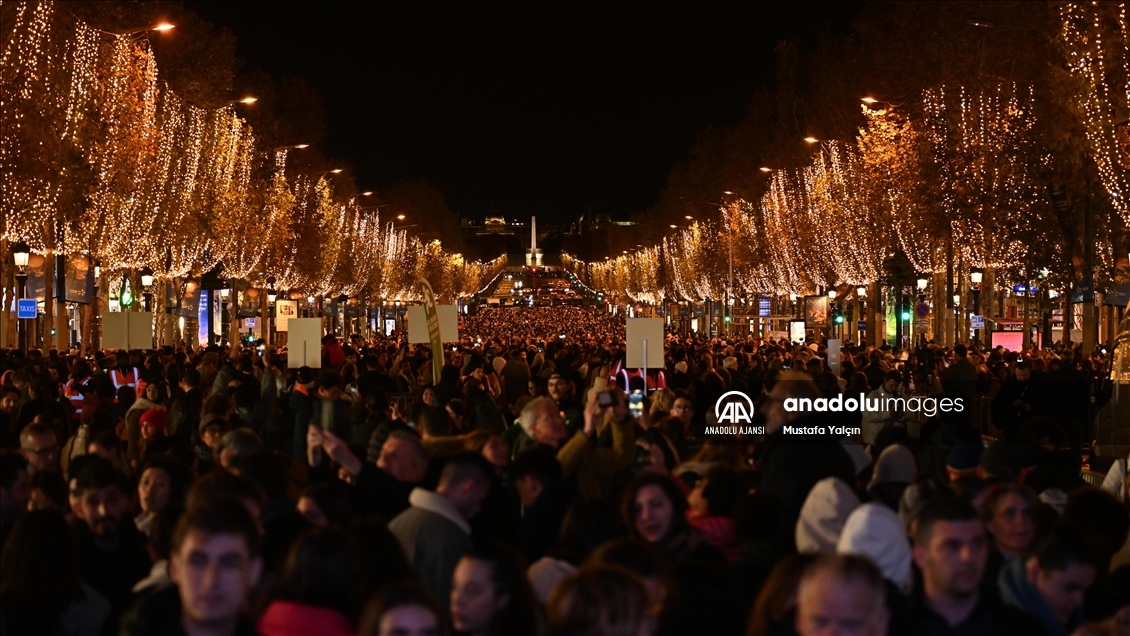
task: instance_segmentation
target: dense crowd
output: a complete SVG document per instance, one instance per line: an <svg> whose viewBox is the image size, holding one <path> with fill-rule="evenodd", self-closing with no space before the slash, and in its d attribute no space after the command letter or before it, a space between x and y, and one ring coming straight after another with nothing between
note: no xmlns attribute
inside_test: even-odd
<svg viewBox="0 0 1130 636"><path fill-rule="evenodd" d="M1080 472L1093 411L1105 402L1101 356L1063 345L1040 352L981 351L924 344L912 350L846 346L834 371L825 345L668 335L664 368L648 374L624 368L624 320L592 308L487 309L467 318L434 383L429 349L393 337L343 343L327 336L320 369L288 369L282 351L237 346L101 352L88 359L66 352L4 352L0 362L0 537L0 634L521 635L814 634L1115 634L1130 631L1130 489L1124 457L1113 463L1101 488L1084 484ZM972 408L924 414L900 411L808 413L785 408L790 401L862 394L872 397L920 395L992 403L979 423ZM756 404L749 434L708 434L720 397L742 391ZM794 436L786 430L824 427L823 432Z"/></svg>

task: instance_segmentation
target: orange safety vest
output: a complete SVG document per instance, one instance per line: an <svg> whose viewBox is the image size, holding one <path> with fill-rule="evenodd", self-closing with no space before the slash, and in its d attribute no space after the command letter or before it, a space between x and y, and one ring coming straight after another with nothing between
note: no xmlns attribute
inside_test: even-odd
<svg viewBox="0 0 1130 636"><path fill-rule="evenodd" d="M70 402L74 410L73 419L77 421L81 418L84 396L78 390L79 386L90 379L85 377L82 382L77 382L73 377L66 382L63 391L64 395Z"/></svg>
<svg viewBox="0 0 1130 636"><path fill-rule="evenodd" d="M129 373L123 373L118 367L111 370L110 374L112 382L116 391L125 386L130 386L138 390L138 386L140 382L140 375L136 367L130 367Z"/></svg>

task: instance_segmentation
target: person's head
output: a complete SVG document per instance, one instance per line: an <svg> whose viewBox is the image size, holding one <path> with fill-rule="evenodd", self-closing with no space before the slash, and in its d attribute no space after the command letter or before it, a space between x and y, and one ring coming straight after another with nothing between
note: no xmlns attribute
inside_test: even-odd
<svg viewBox="0 0 1130 636"><path fill-rule="evenodd" d="M1063 518L1085 534L1101 559L1108 562L1125 545L1130 529L1130 519L1123 504L1112 494L1100 488L1090 486L1073 489L1068 497L1068 503L1063 513Z"/></svg>
<svg viewBox="0 0 1130 636"><path fill-rule="evenodd" d="M139 423L142 440L149 441L158 437L163 437L166 433L166 411L162 408L151 408L144 412L141 417Z"/></svg>
<svg viewBox="0 0 1130 636"><path fill-rule="evenodd" d="M187 507L192 508L207 506L209 502L221 498L230 499L241 503L257 523L266 507L267 500L264 489L249 478L226 471L212 471L200 478L194 485L188 494Z"/></svg>
<svg viewBox="0 0 1130 636"><path fill-rule="evenodd" d="M1016 380L1021 383L1024 383L1028 382L1031 376L1031 366L1028 362L1021 360L1016 363L1014 369Z"/></svg>
<svg viewBox="0 0 1130 636"><path fill-rule="evenodd" d="M282 569L279 585L281 598L301 604L333 609L355 622L361 608L360 581L356 553L350 536L335 528L313 528L298 538L291 547Z"/></svg>
<svg viewBox="0 0 1130 636"><path fill-rule="evenodd" d="M885 601L885 584L881 573L868 559L859 556L826 554L820 556L806 568L800 580L797 593L796 629L799 636L870 636L887 633L889 615Z"/></svg>
<svg viewBox="0 0 1130 636"><path fill-rule="evenodd" d="M615 636L623 634L638 636L651 636L657 632L656 609L640 577L621 567L602 565L584 567L559 585L552 596L547 609L547 624L552 633L562 636Z"/></svg>
<svg viewBox="0 0 1130 636"><path fill-rule="evenodd" d="M1092 585L1099 570L1099 556L1094 553L1085 534L1069 524L1061 523L1056 525L1036 547L1025 561L1026 578L1038 591L1060 625L1067 626L1083 605L1086 591Z"/></svg>
<svg viewBox="0 0 1130 636"><path fill-rule="evenodd" d="M998 551L1009 557L1019 557L1025 554L1036 534L1035 512L1039 502L1035 494L1027 487L1017 484L1003 484L991 489L985 501L984 514L985 525Z"/></svg>
<svg viewBox="0 0 1130 636"><path fill-rule="evenodd" d="M902 379L900 372L892 370L887 372L884 376L883 381L883 387L884 391L891 394L895 393Z"/></svg>
<svg viewBox="0 0 1130 636"><path fill-rule="evenodd" d="M156 403L162 403L164 398L163 382L150 382L145 387L145 398L150 401Z"/></svg>
<svg viewBox="0 0 1130 636"><path fill-rule="evenodd" d="M694 415L693 402L686 393L680 390L675 393L673 403L668 413L671 418L676 419L682 422L684 427L688 427Z"/></svg>
<svg viewBox="0 0 1130 636"><path fill-rule="evenodd" d="M227 432L222 436L214 450L221 466L225 468L230 468L235 460L262 452L263 446L259 437L251 428L241 427Z"/></svg>
<svg viewBox="0 0 1130 636"><path fill-rule="evenodd" d="M562 375L558 373L553 373L548 380L548 393L551 398L558 402L570 397L571 391L568 380Z"/></svg>
<svg viewBox="0 0 1130 636"><path fill-rule="evenodd" d="M20 434L20 450L32 471L46 471L57 472L59 468L59 447L55 432L49 425L37 421L27 425Z"/></svg>
<svg viewBox="0 0 1130 636"><path fill-rule="evenodd" d="M482 502L489 492L495 471L493 466L477 453L464 451L449 459L443 469L435 492L448 500L467 520L478 512Z"/></svg>
<svg viewBox="0 0 1130 636"><path fill-rule="evenodd" d="M417 429L421 434L424 439L443 437L448 436L452 434L453 424L451 416L445 408L433 407L425 407L420 414L417 421Z"/></svg>
<svg viewBox="0 0 1130 636"><path fill-rule="evenodd" d="M552 398L543 396L529 401L522 410L518 420L525 434L539 444L543 444L556 448L565 438L567 433L564 419L557 404Z"/></svg>
<svg viewBox="0 0 1130 636"><path fill-rule="evenodd" d="M6 385L0 387L0 411L10 416L14 416L18 410L21 393L19 389L14 386Z"/></svg>
<svg viewBox="0 0 1130 636"><path fill-rule="evenodd" d="M498 469L508 467L510 459L510 449L500 434L494 431L479 429L469 435L464 449L478 452Z"/></svg>
<svg viewBox="0 0 1130 636"><path fill-rule="evenodd" d="M764 406L766 421L766 432L771 433L778 431L787 424L803 416L803 412L799 410L785 410L786 400L795 399L806 399L814 400L820 398L822 394L809 375L798 371L788 371L780 374L766 398Z"/></svg>
<svg viewBox="0 0 1130 636"><path fill-rule="evenodd" d="M453 575L450 602L450 611L454 628L458 631L471 634L498 633L506 634L533 633L536 629L536 619L533 612L533 596L525 575L525 565L519 555L502 545L492 545L472 549L460 559Z"/></svg>
<svg viewBox="0 0 1130 636"><path fill-rule="evenodd" d="M216 496L190 506L178 524L174 536L169 562L169 575L178 588L183 614L182 620L191 625L216 630L233 627L250 592L258 582L262 569L259 531L255 520L240 502L228 497Z"/></svg>
<svg viewBox="0 0 1130 636"><path fill-rule="evenodd" d="M971 504L953 497L940 495L936 500L926 505L916 518L913 552L914 561L922 572L924 594L929 598L967 599L977 595L988 556L988 546L982 521Z"/></svg>
<svg viewBox="0 0 1130 636"><path fill-rule="evenodd" d="M360 625L359 636L441 636L444 632L440 616L435 604L426 591L413 583L395 583L384 587L367 603Z"/></svg>
<svg viewBox="0 0 1130 636"><path fill-rule="evenodd" d="M200 439L201 443L211 449L214 453L218 452L221 440L228 429L228 423L226 420L218 419L212 419L202 424L200 430Z"/></svg>
<svg viewBox="0 0 1130 636"><path fill-rule="evenodd" d="M79 554L70 528L62 514L55 510L37 510L28 512L15 523L6 539L0 559L0 585L4 590L3 616L10 621L13 615L20 617L20 626L30 633L59 633L58 618L74 600L74 595L80 592Z"/></svg>
<svg viewBox="0 0 1130 636"><path fill-rule="evenodd" d="M416 435L409 431L399 429L391 431L382 445L376 464L381 469L403 483L415 483L423 480L427 470L427 460L420 441Z"/></svg>
<svg viewBox="0 0 1130 636"><path fill-rule="evenodd" d="M30 497L30 481L27 469L27 461L22 455L12 452L5 451L0 454L0 527L7 528L15 521L26 508Z"/></svg>
<svg viewBox="0 0 1130 636"><path fill-rule="evenodd" d="M315 377L311 392L314 397L324 400L335 400L340 396L342 383L341 376L335 371L326 370L321 372Z"/></svg>
<svg viewBox="0 0 1130 636"><path fill-rule="evenodd" d="M740 473L732 468L722 465L716 465L708 470L705 476L699 480L692 492L687 496L688 505L696 516L732 516L734 507L740 498L750 491Z"/></svg>
<svg viewBox="0 0 1130 636"><path fill-rule="evenodd" d="M185 475L187 471L174 460L167 456L155 456L146 461L141 468L138 484L138 505L142 512L154 514L158 513L170 504L182 505L185 497Z"/></svg>
<svg viewBox="0 0 1130 636"><path fill-rule="evenodd" d="M650 543L659 543L669 536L672 532L686 524L685 517L687 501L677 483L669 475L647 471L635 478L625 492L621 510L626 525L634 538Z"/></svg>
<svg viewBox="0 0 1130 636"><path fill-rule="evenodd" d="M188 367L183 370L179 385L182 390L186 392L199 388L201 381L201 375L198 369L194 367Z"/></svg>
<svg viewBox="0 0 1130 636"><path fill-rule="evenodd" d="M548 446L538 445L525 450L516 457L513 463L510 474L511 479L514 484L523 505L528 507L537 501L543 491L561 481L561 466L556 456L556 452Z"/></svg>
<svg viewBox="0 0 1130 636"><path fill-rule="evenodd" d="M129 506L128 488L123 477L117 473L109 462L99 461L86 465L76 476L75 489L81 511L80 515L96 539L108 543L114 542Z"/></svg>
<svg viewBox="0 0 1130 636"><path fill-rule="evenodd" d="M122 461L122 440L112 431L102 431L89 440L87 447L87 453L96 456L109 462L117 469L121 471Z"/></svg>

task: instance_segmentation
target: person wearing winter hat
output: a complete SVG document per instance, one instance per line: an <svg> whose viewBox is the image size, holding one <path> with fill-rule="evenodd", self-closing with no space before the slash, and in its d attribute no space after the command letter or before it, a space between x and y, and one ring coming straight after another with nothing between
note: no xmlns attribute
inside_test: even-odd
<svg viewBox="0 0 1130 636"><path fill-rule="evenodd" d="M860 505L859 498L845 482L835 477L828 477L816 483L805 500L795 528L795 540L798 553L829 553L834 552L846 520L854 509Z"/></svg>
<svg viewBox="0 0 1130 636"><path fill-rule="evenodd" d="M873 561L883 574L884 578L893 584L904 595L910 592L912 581L912 560L911 547L904 525L894 510L878 502L868 502L856 508L847 519L836 546L836 552L840 554L853 554L863 556Z"/></svg>
<svg viewBox="0 0 1130 636"><path fill-rule="evenodd" d="M874 500L880 501L893 510L897 510L899 502L903 493L909 484L913 483L917 475L917 469L914 455L906 446L899 444L894 444L883 450L876 462L871 479L867 487L869 496Z"/></svg>
<svg viewBox="0 0 1130 636"><path fill-rule="evenodd" d="M949 479L952 483L964 477L974 477L979 475L980 465L985 446L978 440L965 443L959 443L953 446L947 457L946 464L946 472Z"/></svg>

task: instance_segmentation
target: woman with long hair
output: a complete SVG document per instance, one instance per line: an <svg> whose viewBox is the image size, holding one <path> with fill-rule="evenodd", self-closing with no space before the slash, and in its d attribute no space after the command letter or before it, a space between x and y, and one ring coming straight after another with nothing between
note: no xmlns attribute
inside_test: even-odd
<svg viewBox="0 0 1130 636"><path fill-rule="evenodd" d="M725 560L721 552L707 543L703 537L686 519L688 504L686 496L678 481L666 474L646 472L634 479L625 492L622 502L621 512L632 539L656 546L673 563L690 560L724 564Z"/></svg>
<svg viewBox="0 0 1130 636"><path fill-rule="evenodd" d="M459 561L454 572L450 602L450 611L453 625L458 633L479 636L522 636L537 633L537 619L533 595L525 575L525 565L520 556L500 544L472 549Z"/></svg>
<svg viewBox="0 0 1130 636"><path fill-rule="evenodd" d="M346 636L354 634L361 603L361 582L357 567L357 558L352 542L346 534L334 528L324 527L311 530L305 534L292 546L283 567L277 595L260 618L257 627L262 636L281 636L298 633L314 636Z"/></svg>
<svg viewBox="0 0 1130 636"><path fill-rule="evenodd" d="M359 632L360 636L440 636L445 633L440 616L435 604L425 591L416 584L410 583L396 583L384 587L369 601L366 607Z"/></svg>

